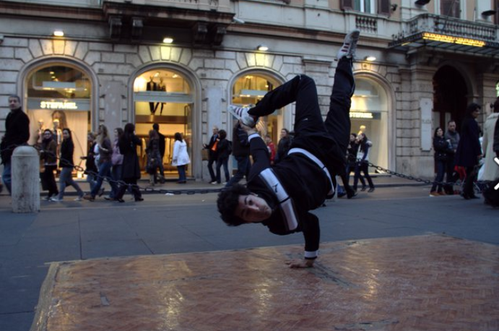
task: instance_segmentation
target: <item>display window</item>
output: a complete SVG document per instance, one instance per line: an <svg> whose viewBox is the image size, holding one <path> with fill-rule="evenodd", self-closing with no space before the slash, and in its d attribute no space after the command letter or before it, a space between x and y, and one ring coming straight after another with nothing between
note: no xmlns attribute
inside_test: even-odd
<svg viewBox="0 0 499 331"><path fill-rule="evenodd" d="M181 133L187 144L191 163L186 168L186 176L192 176L192 114L194 103L193 91L188 81L181 73L174 70L160 68L147 71L136 77L133 87L134 91L134 105L136 132L137 136L143 141L139 151L140 168L145 171L147 160L146 148L149 141L149 133L155 123L159 125L159 132L165 136L165 152L162 161L166 177L174 178L178 176L177 168L171 165L173 153L174 137L176 132Z"/></svg>
<svg viewBox="0 0 499 331"><path fill-rule="evenodd" d="M350 112L351 128L352 133L364 133L372 143L369 154L369 161L374 164L386 168L388 167L388 98L385 89L375 81L368 78L360 77L356 76L356 88L352 100Z"/></svg>
<svg viewBox="0 0 499 331"><path fill-rule="evenodd" d="M80 69L67 65L51 63L37 68L28 74L26 83L27 87L27 103L24 108L30 119L30 144L36 144L40 139L42 131L49 128L54 133L54 137L59 147L62 141L62 130L66 128L71 129L73 142L75 147L73 158L75 165L80 165L82 156L87 155L87 134L91 127L91 116L92 112L91 105L91 82L88 76ZM83 177L83 171L75 171L75 176Z"/></svg>
<svg viewBox="0 0 499 331"><path fill-rule="evenodd" d="M232 104L243 106L248 106L255 105L268 92L282 84L276 79L270 75L259 73L246 73L246 74L237 78L232 88ZM279 138L279 134L282 127L283 120L282 109L276 109L272 114L260 118L257 127L262 135L270 134L273 142L277 145Z"/></svg>

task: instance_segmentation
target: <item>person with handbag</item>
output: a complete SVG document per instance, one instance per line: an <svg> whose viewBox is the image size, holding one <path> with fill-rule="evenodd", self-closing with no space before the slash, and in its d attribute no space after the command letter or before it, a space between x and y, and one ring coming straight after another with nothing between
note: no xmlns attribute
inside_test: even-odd
<svg viewBox="0 0 499 331"><path fill-rule="evenodd" d="M50 198L58 195L59 193L55 179L54 171L57 169L57 145L53 138L52 130L46 128L43 133L42 138L40 145L40 157L42 162L43 168L40 169L40 177L42 185L42 188L48 191L48 194L45 200L50 200Z"/></svg>
<svg viewBox="0 0 499 331"><path fill-rule="evenodd" d="M120 138L118 144L120 153L123 155L122 172L122 182L115 198L117 202L124 203L123 197L127 189L132 193L136 202L144 201L142 197L140 190L137 184L138 179L140 179L141 175L138 155L137 154L137 147L142 144L140 139L135 134L135 125L131 123L127 123L124 128L124 133Z"/></svg>
<svg viewBox="0 0 499 331"><path fill-rule="evenodd" d="M183 138L181 133L177 132L174 136L175 141L173 149L172 166L176 166L179 174L179 178L177 183L182 184L186 184L186 167L190 162L190 160L187 149L187 144Z"/></svg>
<svg viewBox="0 0 499 331"><path fill-rule="evenodd" d="M218 153L217 149L219 140L219 130L217 126L213 126L213 130L212 128L213 135L212 135L208 144L204 144L204 148L209 150L209 154L208 164L207 166L209 171L210 177L210 184L217 184L216 175L212 165L216 164L218 157Z"/></svg>
<svg viewBox="0 0 499 331"><path fill-rule="evenodd" d="M159 162L161 162L161 159L159 145L159 138L158 133L154 130L149 130L149 141L146 149L147 157L147 163L146 170L149 175L149 182L151 186L155 185L157 171L159 167ZM164 177L162 177L162 181L164 181Z"/></svg>

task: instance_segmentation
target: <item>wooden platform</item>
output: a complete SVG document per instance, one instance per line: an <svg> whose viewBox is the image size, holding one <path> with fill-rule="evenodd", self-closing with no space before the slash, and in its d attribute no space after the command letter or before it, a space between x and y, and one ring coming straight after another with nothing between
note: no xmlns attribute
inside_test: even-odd
<svg viewBox="0 0 499 331"><path fill-rule="evenodd" d="M474 330L499 330L499 247L443 236L430 235L424 236L328 243L321 243L321 253L315 268L297 270L288 268L285 264L286 259L301 257L302 248L297 246L272 247L248 250L132 257L53 263L42 289L37 314L31 330L44 331L133 330L218 331L296 331L329 330L353 331L366 330Z"/></svg>

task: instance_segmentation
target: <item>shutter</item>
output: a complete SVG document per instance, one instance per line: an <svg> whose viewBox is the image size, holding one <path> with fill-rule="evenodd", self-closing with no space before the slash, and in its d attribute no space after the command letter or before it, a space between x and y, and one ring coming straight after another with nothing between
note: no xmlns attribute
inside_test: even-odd
<svg viewBox="0 0 499 331"><path fill-rule="evenodd" d="M390 0L378 0L378 14L387 15L389 16L390 14L390 4L391 6Z"/></svg>
<svg viewBox="0 0 499 331"><path fill-rule="evenodd" d="M352 10L354 6L354 0L341 0L341 1L340 5L342 10Z"/></svg>

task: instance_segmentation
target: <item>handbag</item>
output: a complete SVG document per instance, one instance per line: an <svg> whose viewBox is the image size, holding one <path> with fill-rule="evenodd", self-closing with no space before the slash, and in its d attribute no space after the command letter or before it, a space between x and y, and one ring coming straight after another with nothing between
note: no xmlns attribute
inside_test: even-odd
<svg viewBox="0 0 499 331"><path fill-rule="evenodd" d="M209 150L205 148L201 150L202 161L208 161L209 159Z"/></svg>

